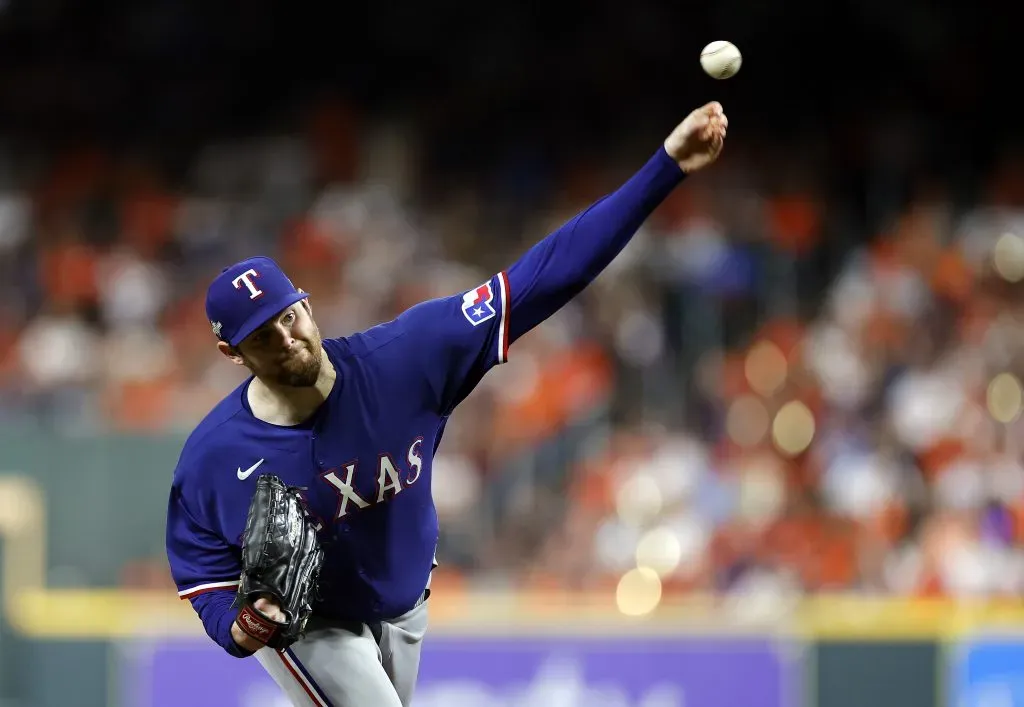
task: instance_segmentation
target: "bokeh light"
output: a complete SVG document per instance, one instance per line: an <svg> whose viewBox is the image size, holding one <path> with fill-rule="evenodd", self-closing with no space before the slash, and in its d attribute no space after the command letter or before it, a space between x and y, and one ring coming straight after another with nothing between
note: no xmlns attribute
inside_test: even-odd
<svg viewBox="0 0 1024 707"><path fill-rule="evenodd" d="M616 510L620 518L627 523L638 525L643 523L659 513L662 507L662 494L656 480L650 474L642 473L634 473L620 486L616 495Z"/></svg>
<svg viewBox="0 0 1024 707"><path fill-rule="evenodd" d="M1009 282L1018 282L1024 279L1024 239L1014 233L1003 233L996 243L992 252L993 267L1002 278Z"/></svg>
<svg viewBox="0 0 1024 707"><path fill-rule="evenodd" d="M1012 422L1020 415L1022 403L1022 390L1020 380L1011 373L1001 373L993 378L987 389L987 404L989 412L995 420L1004 424Z"/></svg>
<svg viewBox="0 0 1024 707"><path fill-rule="evenodd" d="M674 571L679 565L682 554L682 549L677 535L669 528L660 527L649 531L641 538L636 549L636 562L638 567L645 567L653 570L660 576L664 576Z"/></svg>
<svg viewBox="0 0 1024 707"><path fill-rule="evenodd" d="M792 401L783 405L776 415L772 427L772 435L773 443L780 452L789 456L795 456L804 452L810 445L813 440L816 428L814 416L805 404L800 401Z"/></svg>
<svg viewBox="0 0 1024 707"><path fill-rule="evenodd" d="M630 616L642 616L653 611L661 601L662 591L661 580L653 569L646 567L637 567L625 573L619 581L616 592L616 604L621 613Z"/></svg>
<svg viewBox="0 0 1024 707"><path fill-rule="evenodd" d="M762 527L777 519L785 510L787 495L785 480L779 468L779 459L766 454L749 460L742 470L738 480L737 510L745 522Z"/></svg>
<svg viewBox="0 0 1024 707"><path fill-rule="evenodd" d="M770 424L770 416L763 402L754 396L741 396L730 404L726 414L725 426L727 434L732 441L743 447L748 447L756 445L763 439L767 432Z"/></svg>
<svg viewBox="0 0 1024 707"><path fill-rule="evenodd" d="M760 341L751 348L745 360L744 372L749 384L754 391L766 397L775 394L782 387L786 380L788 369L788 365L785 355L779 347L770 341Z"/></svg>

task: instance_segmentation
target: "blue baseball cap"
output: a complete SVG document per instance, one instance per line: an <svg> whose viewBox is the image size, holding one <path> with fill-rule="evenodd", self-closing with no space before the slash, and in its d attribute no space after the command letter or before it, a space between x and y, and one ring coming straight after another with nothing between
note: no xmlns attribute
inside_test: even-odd
<svg viewBox="0 0 1024 707"><path fill-rule="evenodd" d="M206 313L215 336L235 347L260 326L291 305L308 297L307 293L299 291L273 259L258 255L225 268L208 287L206 302Z"/></svg>

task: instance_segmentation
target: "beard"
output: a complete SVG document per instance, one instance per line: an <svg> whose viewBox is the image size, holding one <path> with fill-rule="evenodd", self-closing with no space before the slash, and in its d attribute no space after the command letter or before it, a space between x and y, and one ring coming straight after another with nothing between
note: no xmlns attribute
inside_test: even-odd
<svg viewBox="0 0 1024 707"><path fill-rule="evenodd" d="M296 388L311 387L315 385L318 379L322 366L323 349L321 339L317 332L308 340L303 341L305 346L287 359L280 363L260 369L250 365L250 369L253 373L264 381L273 385Z"/></svg>
<svg viewBox="0 0 1024 707"><path fill-rule="evenodd" d="M315 385L318 379L322 365L322 350L318 345L316 349L300 352L280 366L275 377L275 382L279 385L289 387L311 387Z"/></svg>

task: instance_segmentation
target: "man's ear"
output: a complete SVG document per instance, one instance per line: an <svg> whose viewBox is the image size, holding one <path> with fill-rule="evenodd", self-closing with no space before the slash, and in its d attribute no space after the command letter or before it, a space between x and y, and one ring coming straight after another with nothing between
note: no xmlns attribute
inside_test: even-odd
<svg viewBox="0 0 1024 707"><path fill-rule="evenodd" d="M308 315L312 316L312 308L309 302L309 297L304 298L306 299L301 300L303 306L306 310ZM297 292L305 294L305 291L300 288L297 288Z"/></svg>
<svg viewBox="0 0 1024 707"><path fill-rule="evenodd" d="M245 364L244 360L239 351L226 342L224 341L217 341L217 348L221 353L235 364L244 366Z"/></svg>

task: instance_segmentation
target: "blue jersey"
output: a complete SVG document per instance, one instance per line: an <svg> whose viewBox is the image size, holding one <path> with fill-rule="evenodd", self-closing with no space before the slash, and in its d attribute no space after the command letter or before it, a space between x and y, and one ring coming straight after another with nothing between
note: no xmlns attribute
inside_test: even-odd
<svg viewBox="0 0 1024 707"><path fill-rule="evenodd" d="M578 294L617 255L650 213L683 177L678 167L662 148L631 180L539 242L508 269L470 291L418 304L393 320L357 334L323 341L324 348L338 374L327 400L307 422L293 427L275 426L255 418L247 404L248 379L221 402L188 437L175 471L168 506L166 545L171 571L181 597L191 600L209 635L233 655L245 655L229 635L237 610L231 608L241 569L241 539L257 476L273 472L290 485L302 487L325 553L321 595L314 612L325 617L366 622L396 617L411 609L427 587L435 558L439 527L431 493L431 466L448 418L492 366L506 362L510 344Z"/></svg>

